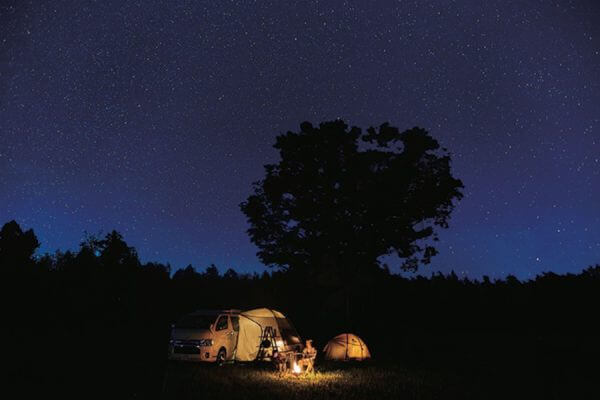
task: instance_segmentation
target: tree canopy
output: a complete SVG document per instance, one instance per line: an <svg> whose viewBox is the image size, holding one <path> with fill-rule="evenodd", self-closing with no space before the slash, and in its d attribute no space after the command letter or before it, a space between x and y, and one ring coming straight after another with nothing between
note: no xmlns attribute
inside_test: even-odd
<svg viewBox="0 0 600 400"><path fill-rule="evenodd" d="M265 178L253 184L253 193L240 205L250 224L248 231L251 239L259 248L258 256L265 264L286 269L368 269L379 265L381 256L397 255L402 260L401 267L406 270L416 270L420 263L428 263L437 252L431 241L438 241L437 228L446 228L456 201L461 199L463 183L451 175L449 154L426 130L416 127L402 132L387 123L363 131L340 120L321 123L317 128L308 122L301 123L299 132L288 132L277 137L274 147L280 152L279 163L265 165Z"/></svg>

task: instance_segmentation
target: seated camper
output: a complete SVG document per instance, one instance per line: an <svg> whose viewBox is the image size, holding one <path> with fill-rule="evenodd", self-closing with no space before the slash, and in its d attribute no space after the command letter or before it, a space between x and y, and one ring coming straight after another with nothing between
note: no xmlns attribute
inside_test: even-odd
<svg viewBox="0 0 600 400"><path fill-rule="evenodd" d="M302 352L302 357L299 362L300 367L306 367L305 372L314 372L314 363L317 353L317 349L312 346L312 339L307 339L305 347Z"/></svg>

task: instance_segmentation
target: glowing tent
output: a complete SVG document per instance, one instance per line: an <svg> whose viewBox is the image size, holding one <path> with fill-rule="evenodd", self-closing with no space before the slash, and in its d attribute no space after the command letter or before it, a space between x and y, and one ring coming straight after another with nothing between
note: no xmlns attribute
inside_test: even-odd
<svg viewBox="0 0 600 400"><path fill-rule="evenodd" d="M260 308L241 312L239 316L239 330L237 346L235 357L236 361L252 361L257 358L261 343L266 330L270 328L274 334L273 338L280 352L292 350L300 351L302 344L300 337L291 323L281 312L265 308ZM271 356L273 348L266 349L266 357Z"/></svg>
<svg viewBox="0 0 600 400"><path fill-rule="evenodd" d="M346 361L349 360L364 360L371 357L370 353L366 345L362 339L355 335L350 333L343 333L331 339L324 348L324 355L325 359L330 360Z"/></svg>

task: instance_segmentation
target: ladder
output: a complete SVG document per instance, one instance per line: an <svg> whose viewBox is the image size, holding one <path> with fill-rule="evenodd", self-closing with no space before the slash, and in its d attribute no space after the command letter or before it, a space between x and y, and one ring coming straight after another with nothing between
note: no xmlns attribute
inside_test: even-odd
<svg viewBox="0 0 600 400"><path fill-rule="evenodd" d="M265 328L261 338L257 358L257 360L263 360L267 354L268 347L271 347L272 349L271 355L274 352L278 352L278 350L275 331L273 327L267 326Z"/></svg>

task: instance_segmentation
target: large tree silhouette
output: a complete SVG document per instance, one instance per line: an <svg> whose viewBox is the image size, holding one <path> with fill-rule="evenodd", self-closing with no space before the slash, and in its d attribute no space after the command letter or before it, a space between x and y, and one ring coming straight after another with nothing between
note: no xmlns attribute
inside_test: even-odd
<svg viewBox="0 0 600 400"><path fill-rule="evenodd" d="M251 239L259 248L258 256L266 265L295 270L327 270L347 273L371 270L378 265L381 256L396 254L402 261L402 269L417 270L419 262L428 263L437 252L431 241L437 241L437 228L447 228L454 201L462 198L462 182L452 176L450 169L450 156L426 130L415 128L402 132L386 123L377 128L370 128L365 132L356 127L349 128L342 120L321 123L317 128L307 122L302 123L298 133L291 132L278 136L274 147L279 150L281 159L277 164L265 165L266 177L254 184L254 193L240 205L250 224L248 232Z"/></svg>

